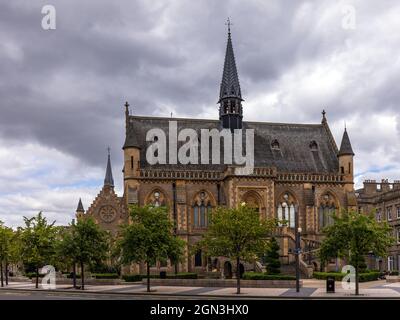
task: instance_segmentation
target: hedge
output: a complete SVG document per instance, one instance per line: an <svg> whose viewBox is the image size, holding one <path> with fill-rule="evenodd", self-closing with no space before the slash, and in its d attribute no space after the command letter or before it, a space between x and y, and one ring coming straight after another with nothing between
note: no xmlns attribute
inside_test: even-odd
<svg viewBox="0 0 400 320"><path fill-rule="evenodd" d="M197 279L197 274L195 273L179 273L177 274L167 274L166 277L168 279ZM139 274L127 274L122 276L122 279L126 281L127 282L135 282L140 281L143 279L147 278L147 275ZM151 274L149 279L159 279L161 275L157 274Z"/></svg>
<svg viewBox="0 0 400 320"><path fill-rule="evenodd" d="M34 278L36 278L36 272L27 272L29 273L25 273L25 276L31 279ZM39 272L39 278L41 278L45 276L45 274L40 274Z"/></svg>
<svg viewBox="0 0 400 320"><path fill-rule="evenodd" d="M120 276L116 273L92 273L92 276L97 279L118 279L119 277Z"/></svg>
<svg viewBox="0 0 400 320"><path fill-rule="evenodd" d="M255 273L257 272L245 272L243 275L243 279L246 280L296 280L296 278L295 276L279 274Z"/></svg>
<svg viewBox="0 0 400 320"><path fill-rule="evenodd" d="M313 274L314 278L318 279L325 280L329 277L334 277L336 282L337 281L342 281L343 277L344 277L348 274L347 273L331 272L314 272ZM381 272L373 271L372 272L368 272L362 273L359 274L359 280L360 282L364 282L378 280Z"/></svg>

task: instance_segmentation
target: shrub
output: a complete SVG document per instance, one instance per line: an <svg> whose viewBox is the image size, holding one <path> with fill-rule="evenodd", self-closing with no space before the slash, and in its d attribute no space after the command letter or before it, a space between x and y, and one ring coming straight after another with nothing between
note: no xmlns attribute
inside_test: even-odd
<svg viewBox="0 0 400 320"><path fill-rule="evenodd" d="M267 265L267 270L268 274L280 274L280 269L281 265L279 259L279 245L276 239L272 238L270 241L268 249L263 259L265 264Z"/></svg>
<svg viewBox="0 0 400 320"><path fill-rule="evenodd" d="M399 275L399 271L395 270L394 270L390 272L389 275L394 276L398 276Z"/></svg>
<svg viewBox="0 0 400 320"><path fill-rule="evenodd" d="M313 274L314 278L318 279L325 280L329 277L334 277L336 282L337 281L342 281L343 277L344 277L348 274L345 273L333 272L314 272ZM359 273L359 280L360 282L364 282L378 280L380 275L380 272L372 271L374 272Z"/></svg>
<svg viewBox="0 0 400 320"><path fill-rule="evenodd" d="M329 277L334 277L335 279L335 281L341 281L346 275L346 273L334 272L314 272L313 275L314 278L322 280L326 280Z"/></svg>
<svg viewBox="0 0 400 320"><path fill-rule="evenodd" d="M197 279L198 277L199 276L195 273L191 273L187 272L189 273L179 273L175 275L176 274L172 274L168 275L167 273L167 279Z"/></svg>
<svg viewBox="0 0 400 320"><path fill-rule="evenodd" d="M122 278L124 280L127 282L137 282L142 280L143 276L144 275L136 274L125 274L127 275L123 275Z"/></svg>
<svg viewBox="0 0 400 320"><path fill-rule="evenodd" d="M380 273L378 272L369 272L367 273L361 273L359 276L359 281L361 282L374 281L379 279Z"/></svg>
<svg viewBox="0 0 400 320"><path fill-rule="evenodd" d="M196 273L179 273L177 274L167 274L166 277L168 279L197 279L198 277ZM147 278L147 275L137 274L127 274L122 276L122 279L126 281L127 282L135 282L140 281ZM151 274L149 279L157 279L161 277L157 274Z"/></svg>
<svg viewBox="0 0 400 320"><path fill-rule="evenodd" d="M116 273L96 273L92 274L93 277L97 279L118 279L119 277L120 276Z"/></svg>
<svg viewBox="0 0 400 320"><path fill-rule="evenodd" d="M246 280L296 280L296 277L294 276L278 274L257 273L255 272L245 272L243 275L243 279Z"/></svg>
<svg viewBox="0 0 400 320"><path fill-rule="evenodd" d="M25 276L29 278L29 279L36 278L36 272L27 272L26 274L25 272ZM45 274L39 274L39 278L41 278L45 276Z"/></svg>

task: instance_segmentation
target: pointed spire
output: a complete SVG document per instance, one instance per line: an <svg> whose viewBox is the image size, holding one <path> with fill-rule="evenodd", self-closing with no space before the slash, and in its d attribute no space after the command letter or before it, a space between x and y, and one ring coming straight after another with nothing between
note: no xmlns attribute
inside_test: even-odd
<svg viewBox="0 0 400 320"><path fill-rule="evenodd" d="M76 212L84 212L83 204L82 203L81 198L79 198L78 206L77 207Z"/></svg>
<svg viewBox="0 0 400 320"><path fill-rule="evenodd" d="M112 174L111 164L110 155L110 149L108 146L108 159L107 163L105 179L104 180L104 185L107 186L105 185L109 186L114 187L114 182Z"/></svg>
<svg viewBox="0 0 400 320"><path fill-rule="evenodd" d="M338 154L339 156L344 155L353 155L354 157L354 154L349 137L347 131L347 129L345 128L339 152Z"/></svg>
<svg viewBox="0 0 400 320"><path fill-rule="evenodd" d="M232 25L228 17L227 26L228 24L228 36L224 66L222 79L220 89L219 103L223 98L230 97L235 97L242 100L240 87L236 65L235 60L232 43L230 27Z"/></svg>

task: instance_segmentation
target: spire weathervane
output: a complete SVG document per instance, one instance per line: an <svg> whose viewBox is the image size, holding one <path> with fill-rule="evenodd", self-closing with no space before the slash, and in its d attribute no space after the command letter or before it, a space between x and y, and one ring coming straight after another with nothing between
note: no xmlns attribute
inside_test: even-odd
<svg viewBox="0 0 400 320"><path fill-rule="evenodd" d="M230 30L230 26L234 24L232 23L231 22L229 17L227 18L227 22L224 24L228 26L228 33L230 36L231 31Z"/></svg>

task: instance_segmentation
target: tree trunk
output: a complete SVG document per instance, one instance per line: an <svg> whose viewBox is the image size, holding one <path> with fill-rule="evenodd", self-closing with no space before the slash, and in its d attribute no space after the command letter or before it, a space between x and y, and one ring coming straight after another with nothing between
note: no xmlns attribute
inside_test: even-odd
<svg viewBox="0 0 400 320"><path fill-rule="evenodd" d="M81 267L81 289L84 290L84 266L83 262L80 263Z"/></svg>
<svg viewBox="0 0 400 320"><path fill-rule="evenodd" d="M150 292L150 265L148 261L147 264L147 292Z"/></svg>
<svg viewBox="0 0 400 320"><path fill-rule="evenodd" d="M236 267L237 271L236 269L237 285L237 292L235 293L240 294L240 259L238 256L236 259Z"/></svg>
<svg viewBox="0 0 400 320"><path fill-rule="evenodd" d="M35 288L38 289L39 279L39 267L36 267L36 279Z"/></svg>
<svg viewBox="0 0 400 320"><path fill-rule="evenodd" d="M0 273L1 283L1 287L4 287L3 270L3 263L4 262L0 261Z"/></svg>
<svg viewBox="0 0 400 320"><path fill-rule="evenodd" d="M9 265L7 260L6 259L5 266L5 281L7 287L8 285L8 269Z"/></svg>
<svg viewBox="0 0 400 320"><path fill-rule="evenodd" d="M73 288L76 289L76 263L74 260L73 265Z"/></svg>

